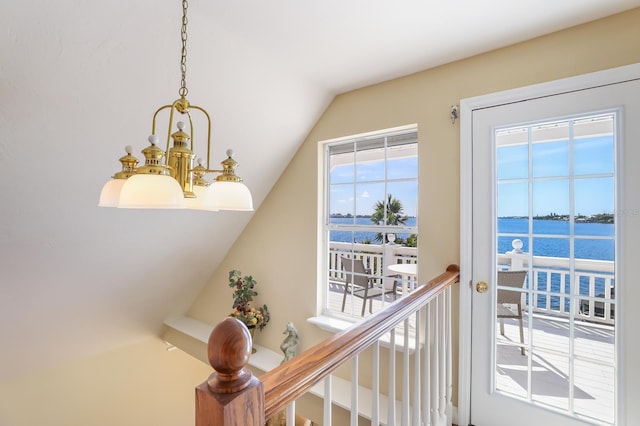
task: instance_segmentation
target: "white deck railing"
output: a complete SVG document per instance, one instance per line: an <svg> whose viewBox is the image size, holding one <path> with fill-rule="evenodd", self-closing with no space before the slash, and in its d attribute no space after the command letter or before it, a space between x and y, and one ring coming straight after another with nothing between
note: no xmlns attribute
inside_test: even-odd
<svg viewBox="0 0 640 426"><path fill-rule="evenodd" d="M550 314L569 317L572 307L576 318L607 324L613 324L615 315L615 287L614 262L610 261L583 259L574 259L574 276L573 283L570 282L570 258L565 258L541 256L531 256L527 253L515 250L502 254L497 254L498 268L516 270L523 269L532 270L532 277L528 277L528 283L532 286L533 298L536 302L532 305L533 312Z"/></svg>
<svg viewBox="0 0 640 426"><path fill-rule="evenodd" d="M574 259L574 272L573 289L570 289L570 258L539 256L532 256L532 286L535 303L532 307L534 312L551 314L568 317L571 311L571 299L576 318L607 324L613 324L615 315L615 294L614 261L582 259ZM343 282L345 278L340 261L341 256L351 256L352 251L358 259L362 259L366 268L370 269L373 276L382 279L390 275L386 268L389 264L417 263L417 249L393 244L371 244L331 242L329 252L329 279L338 282ZM499 267L505 269L529 269L529 253L514 251L497 255ZM415 282L415 276L401 276L402 282ZM551 289L552 281L557 288Z"/></svg>

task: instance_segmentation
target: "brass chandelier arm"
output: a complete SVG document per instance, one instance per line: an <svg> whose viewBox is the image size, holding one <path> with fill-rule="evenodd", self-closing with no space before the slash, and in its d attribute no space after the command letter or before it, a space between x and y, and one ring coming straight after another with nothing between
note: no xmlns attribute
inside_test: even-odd
<svg viewBox="0 0 640 426"><path fill-rule="evenodd" d="M190 105L188 100L184 98L180 98L170 105L165 105L157 109L153 116L152 123L152 134L156 134L156 125L158 114L162 111L169 108L171 109L167 134L167 140L165 152L168 156L169 152L173 123L174 111L177 111L182 114L186 114L188 116L191 136L191 141L190 148L193 153L194 149L194 139L193 122L192 117L189 111L189 108L194 108L203 112L207 118L208 124L207 149L207 154L209 157L210 147L211 123L209 115L203 108L196 106Z"/></svg>
<svg viewBox="0 0 640 426"><path fill-rule="evenodd" d="M208 170L210 166L211 137L211 120L210 116L207 111L203 108L195 105L191 105L191 107L202 112L206 116L208 125L207 132L207 159L206 166ZM191 148L193 152L193 130L192 133Z"/></svg>

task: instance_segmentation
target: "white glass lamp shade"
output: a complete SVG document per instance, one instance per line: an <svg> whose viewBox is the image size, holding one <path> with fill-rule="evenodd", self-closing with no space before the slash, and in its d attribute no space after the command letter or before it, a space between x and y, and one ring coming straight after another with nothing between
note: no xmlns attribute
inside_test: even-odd
<svg viewBox="0 0 640 426"><path fill-rule="evenodd" d="M149 208L176 209L185 208L185 201L182 189L179 183L172 176L149 174L137 174L128 178L122 188L119 202L117 207L122 208Z"/></svg>
<svg viewBox="0 0 640 426"><path fill-rule="evenodd" d="M203 201L203 206L205 209L243 211L253 211L252 197L248 188L242 182L236 182L214 181L208 188Z"/></svg>
<svg viewBox="0 0 640 426"><path fill-rule="evenodd" d="M127 181L127 179L110 179L103 187L100 196L98 206L103 207L117 207L119 202L122 187Z"/></svg>
<svg viewBox="0 0 640 426"><path fill-rule="evenodd" d="M193 185L193 191L197 197L193 198L185 198L186 209L196 210L211 211L218 211L218 209L212 207L208 207L204 205L204 200L207 192L209 188L205 186Z"/></svg>

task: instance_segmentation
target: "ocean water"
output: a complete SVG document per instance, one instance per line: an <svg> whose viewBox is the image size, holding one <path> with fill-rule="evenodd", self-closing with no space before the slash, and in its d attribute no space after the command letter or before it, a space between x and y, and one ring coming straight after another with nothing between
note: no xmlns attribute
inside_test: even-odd
<svg viewBox="0 0 640 426"><path fill-rule="evenodd" d="M534 256L569 257L570 252L569 223L563 221L541 220L533 220L533 238L528 238L528 219L500 218L498 222L498 231L497 250L499 254L512 250L512 241L517 238L523 241L523 251L529 252L532 245ZM576 223L574 231L575 237L574 242L575 258L599 260L614 260L615 248L613 239L615 230L613 224L591 223ZM499 234L509 234L508 236Z"/></svg>
<svg viewBox="0 0 640 426"><path fill-rule="evenodd" d="M533 245L533 254L537 256L562 257L569 257L570 250L569 223L563 221L537 220L533 221L534 238L528 239L528 223L527 219L500 218L498 222L498 228L497 253L503 253L512 250L512 241L517 238L524 242L523 251L528 252ZM586 223L577 223L575 227L574 249L576 258L600 260L614 260L614 224ZM368 240L375 242L376 232L358 231L354 232L344 231L331 231L330 240L340 242L362 242ZM370 218L331 218L331 223L338 224L353 224L367 226L372 226ZM417 218L413 217L408 220L407 225L414 226ZM396 234L405 239L410 234Z"/></svg>

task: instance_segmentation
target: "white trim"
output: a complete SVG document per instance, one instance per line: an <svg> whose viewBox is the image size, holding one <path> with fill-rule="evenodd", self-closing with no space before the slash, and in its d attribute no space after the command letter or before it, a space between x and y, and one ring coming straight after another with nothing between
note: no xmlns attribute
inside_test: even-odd
<svg viewBox="0 0 640 426"><path fill-rule="evenodd" d="M593 88L640 78L640 63L620 67L500 92L460 100L460 254L460 271L459 348L458 418L460 425L468 425L470 421L471 395L471 350L472 338L471 334L472 284L473 277L472 264L472 153L473 111L496 106L580 90ZM617 406L617 415L622 416L625 412ZM623 359L618 358L619 365L623 367ZM618 421L625 420L618 416ZM622 390L618 385L618 393Z"/></svg>
<svg viewBox="0 0 640 426"><path fill-rule="evenodd" d="M616 343L615 354L616 354L615 385L615 392L619 396L616 400L614 409L616 424L623 425L627 424L626 419L626 412L622 398L625 396L624 387L626 383L622 380L618 380L619 372L624 370L626 364L624 355L625 351L622 345L625 341L621 338L627 333L626 329L625 322L617 319L622 317L620 313L624 313L626 308L625 297L618 297L616 300L616 313L614 342ZM617 115L615 134L616 134L615 148L616 152L615 161L615 172L616 176L615 181L615 204L616 212L621 212L625 211L625 206L623 197L618 197L618 194L624 194L626 182L623 176L625 175L624 164L624 149L625 125L624 120L625 114L620 111ZM625 235L627 218L623 215L618 215L615 219L615 253L620 253L625 243ZM615 263L615 272L614 274L616 283L623 282L627 277L621 277L621 271L625 271L625 266L624 256L619 256L616 254ZM630 360L631 363L636 360Z"/></svg>
<svg viewBox="0 0 640 426"><path fill-rule="evenodd" d="M367 139L371 138L384 136L395 133L400 133L413 131L417 131L417 123L410 124L394 127L367 132L324 140L317 142L321 145L327 145L359 139Z"/></svg>
<svg viewBox="0 0 640 426"><path fill-rule="evenodd" d="M580 90L613 84L636 79L640 77L640 63L620 67L538 84L503 91L460 100L461 110L461 133L464 115L469 115L473 110L493 107L510 103L518 102ZM467 117L467 124L469 124L469 117Z"/></svg>
<svg viewBox="0 0 640 426"><path fill-rule="evenodd" d="M472 123L472 110L468 101L464 98L460 103L461 112L460 119L460 209L460 279L459 302L459 352L458 375L459 380L458 387L458 425L470 425L471 389L471 322L472 272L471 268L472 252L471 238L472 234L472 154L471 145Z"/></svg>

